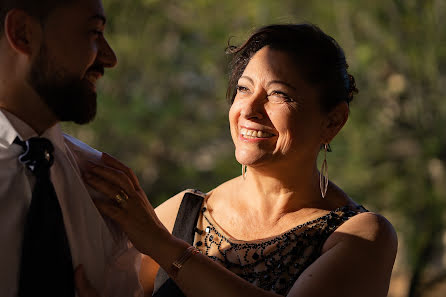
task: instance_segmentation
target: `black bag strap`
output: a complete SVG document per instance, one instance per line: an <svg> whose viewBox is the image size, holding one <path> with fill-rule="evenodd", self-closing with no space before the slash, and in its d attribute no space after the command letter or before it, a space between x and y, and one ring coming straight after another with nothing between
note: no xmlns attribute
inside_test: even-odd
<svg viewBox="0 0 446 297"><path fill-rule="evenodd" d="M185 241L192 246L195 234L195 229L204 198L201 194L201 192L195 191L193 192L186 192L181 202L172 233L176 237ZM183 297L185 296L175 283L161 267L156 276L154 288L154 294L151 296L162 297Z"/></svg>

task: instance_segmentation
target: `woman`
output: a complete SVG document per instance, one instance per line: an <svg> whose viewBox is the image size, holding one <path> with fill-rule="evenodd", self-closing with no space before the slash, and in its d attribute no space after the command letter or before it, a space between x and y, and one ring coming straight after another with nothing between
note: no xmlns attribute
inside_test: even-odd
<svg viewBox="0 0 446 297"><path fill-rule="evenodd" d="M226 182L206 194L191 190L180 193L153 210L132 171L105 153L103 159L106 166L92 166L85 177L87 183L112 199L96 203L99 210L119 223L138 250L145 254L141 270L141 281L148 297L154 291L155 296L198 296L386 296L397 247L397 239L392 226L384 217L367 211L349 198L340 188L328 181L326 154L330 149L329 144L347 121L350 103L356 90L353 77L347 73L347 66L343 52L336 42L314 25L303 24L299 25L271 25L256 31L241 47L229 49L234 56L230 81L227 94L232 104L229 114L230 128L237 160L242 166L242 175ZM317 156L322 147L324 162L320 173L317 167Z"/></svg>

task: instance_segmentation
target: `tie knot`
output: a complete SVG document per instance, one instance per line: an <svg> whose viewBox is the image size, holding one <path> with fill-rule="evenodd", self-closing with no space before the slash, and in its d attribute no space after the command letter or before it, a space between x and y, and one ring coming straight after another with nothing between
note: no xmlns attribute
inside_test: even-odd
<svg viewBox="0 0 446 297"><path fill-rule="evenodd" d="M22 141L17 138L13 142L23 147L24 151L19 157L19 161L31 170L35 175L39 175L43 173L49 174L49 169L52 165L54 161L54 158L52 154L54 152L54 148L50 140L45 138L41 138L33 137L26 141Z"/></svg>

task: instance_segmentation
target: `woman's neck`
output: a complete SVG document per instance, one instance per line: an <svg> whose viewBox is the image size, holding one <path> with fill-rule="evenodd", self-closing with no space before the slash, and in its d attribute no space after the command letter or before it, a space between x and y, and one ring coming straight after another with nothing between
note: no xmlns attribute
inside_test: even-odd
<svg viewBox="0 0 446 297"><path fill-rule="evenodd" d="M261 167L249 167L246 174L246 178L239 181L243 194L245 198L242 202L248 208L259 213L264 213L274 217L280 217L288 213L297 211L303 208L316 208L324 205L324 201L320 194L319 181L319 173L315 164L311 165L307 165L307 169L302 168L294 170L281 169L272 171L271 168L267 170Z"/></svg>

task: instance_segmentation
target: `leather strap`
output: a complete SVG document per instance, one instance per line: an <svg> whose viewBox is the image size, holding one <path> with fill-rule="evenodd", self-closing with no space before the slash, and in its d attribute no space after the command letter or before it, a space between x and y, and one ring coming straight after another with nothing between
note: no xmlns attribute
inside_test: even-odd
<svg viewBox="0 0 446 297"><path fill-rule="evenodd" d="M172 234L176 237L181 239L192 245L194 239L196 226L204 198L196 193L187 192L183 197L175 222ZM162 297L181 297L185 296L175 283L164 270L160 268L155 279L154 294L151 296Z"/></svg>

